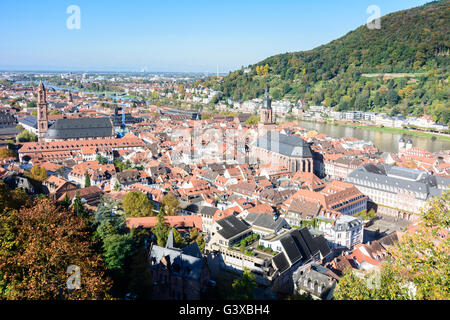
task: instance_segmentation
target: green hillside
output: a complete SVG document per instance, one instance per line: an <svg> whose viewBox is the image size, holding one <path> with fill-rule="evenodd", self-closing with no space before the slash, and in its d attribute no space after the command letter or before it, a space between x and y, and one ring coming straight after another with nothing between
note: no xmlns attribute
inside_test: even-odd
<svg viewBox="0 0 450 320"><path fill-rule="evenodd" d="M265 85L270 84L270 93L274 99L288 99L295 103L301 98L308 105L324 105L333 107L337 110L370 110L392 114L416 115L431 114L437 122L450 123L450 106L448 100L450 92L449 81L450 55L449 25L450 17L450 0L442 0L430 3L423 6L390 14L381 18L381 29L371 30L364 25L336 40L309 51L298 52L275 55L249 67L252 71L246 72L242 69L231 73L220 82L214 77L205 81L204 85L215 87L224 93L223 98L231 97L236 100L241 101L263 96ZM384 73L395 73L396 75L384 77Z"/></svg>

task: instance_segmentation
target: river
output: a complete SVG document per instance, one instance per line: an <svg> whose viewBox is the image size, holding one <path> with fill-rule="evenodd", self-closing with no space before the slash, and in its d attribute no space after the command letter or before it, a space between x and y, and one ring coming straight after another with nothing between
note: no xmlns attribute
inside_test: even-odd
<svg viewBox="0 0 450 320"><path fill-rule="evenodd" d="M355 127L345 127L326 123L303 121L298 121L299 126L304 128L318 131L319 133L323 133L333 137L353 137L361 140L373 142L380 151L385 152L392 152L397 153L398 151L399 141L402 135L398 134L379 131ZM422 148L430 152L436 152L444 150L450 150L450 141L436 140L414 136L410 136L414 147Z"/></svg>

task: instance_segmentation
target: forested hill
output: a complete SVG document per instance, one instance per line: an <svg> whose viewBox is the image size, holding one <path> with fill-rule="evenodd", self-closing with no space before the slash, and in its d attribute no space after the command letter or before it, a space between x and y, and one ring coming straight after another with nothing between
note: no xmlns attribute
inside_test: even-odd
<svg viewBox="0 0 450 320"><path fill-rule="evenodd" d="M248 67L250 71L242 69L231 73L220 82L214 77L207 80L204 84L215 87L224 93L224 98L231 97L235 100L242 101L263 96L265 85L270 84L270 93L274 99L288 99L295 103L301 98L308 105L323 105L335 107L336 110L373 110L379 112L383 111L393 115L398 114L418 115L431 114L438 122L450 123L449 89L450 43L449 38L450 0L440 0L412 9L397 12L381 17L381 29L370 29L364 25L338 39L309 51L298 52L275 55ZM397 73L381 77L380 73ZM406 77L398 73L409 73Z"/></svg>

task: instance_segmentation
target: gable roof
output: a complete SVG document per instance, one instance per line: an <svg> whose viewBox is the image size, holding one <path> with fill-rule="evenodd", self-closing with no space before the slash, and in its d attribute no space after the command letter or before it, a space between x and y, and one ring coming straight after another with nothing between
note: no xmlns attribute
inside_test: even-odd
<svg viewBox="0 0 450 320"><path fill-rule="evenodd" d="M222 228L217 232L226 239L230 239L236 235L241 233L251 228L250 227L245 221L240 220L234 216L232 215L231 215L227 217L216 221L219 225Z"/></svg>
<svg viewBox="0 0 450 320"><path fill-rule="evenodd" d="M279 134L273 131L268 131L265 135L258 138L256 142L256 146L261 148L275 152L283 155L291 157L308 158L312 158L311 150L309 146L306 141L298 137L283 134Z"/></svg>
<svg viewBox="0 0 450 320"><path fill-rule="evenodd" d="M53 125L49 127L45 135L45 138L50 139L76 139L94 137L99 138L110 137L114 135L112 123L109 118L103 117L105 118L68 118L58 119Z"/></svg>

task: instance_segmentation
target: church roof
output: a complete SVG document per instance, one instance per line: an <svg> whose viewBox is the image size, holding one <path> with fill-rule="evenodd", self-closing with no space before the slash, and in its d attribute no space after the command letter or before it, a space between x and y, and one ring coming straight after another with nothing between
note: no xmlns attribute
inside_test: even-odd
<svg viewBox="0 0 450 320"><path fill-rule="evenodd" d="M261 148L275 152L289 157L308 158L312 158L311 150L308 144L304 140L300 138L295 136L291 136L283 134L279 134L276 132L269 131L263 136L259 137L256 143L256 146Z"/></svg>
<svg viewBox="0 0 450 320"><path fill-rule="evenodd" d="M110 119L106 117L102 118L68 118L58 119L48 130L45 136L48 139L75 139L95 137L97 138L113 136L113 128Z"/></svg>

